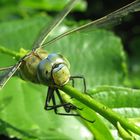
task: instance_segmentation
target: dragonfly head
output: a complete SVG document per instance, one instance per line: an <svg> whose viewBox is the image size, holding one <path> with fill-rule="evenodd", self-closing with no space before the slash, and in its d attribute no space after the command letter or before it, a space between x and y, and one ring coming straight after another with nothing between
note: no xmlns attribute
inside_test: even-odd
<svg viewBox="0 0 140 140"><path fill-rule="evenodd" d="M48 57L47 57L40 62L37 69L37 77L39 82L46 85L50 86L51 85L53 86L54 84L60 86L62 86L66 84L69 80L70 77L69 66L70 68L69 63L66 58L65 59L62 55L58 54L49 54Z"/></svg>
<svg viewBox="0 0 140 140"><path fill-rule="evenodd" d="M58 64L56 64L54 68L52 70L52 76L55 84L60 86L64 85L69 81L70 73L68 68L67 65L66 65L62 63Z"/></svg>

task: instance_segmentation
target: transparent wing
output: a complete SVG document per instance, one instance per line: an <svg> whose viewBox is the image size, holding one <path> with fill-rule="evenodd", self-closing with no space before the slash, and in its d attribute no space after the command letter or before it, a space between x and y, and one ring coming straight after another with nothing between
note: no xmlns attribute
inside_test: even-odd
<svg viewBox="0 0 140 140"><path fill-rule="evenodd" d="M7 66L9 67L4 67L0 68L0 71L4 71L9 69L13 67L14 66Z"/></svg>
<svg viewBox="0 0 140 140"><path fill-rule="evenodd" d="M102 27L106 27L110 25L113 25L120 24L123 17L124 17L131 13L135 12L140 11L140 0L137 0L133 2L113 12L112 13L105 16L101 18L94 21L92 21L86 24L81 26L65 32L56 37L49 41L45 43L44 43L42 47L46 47L44 46L51 44L56 41L67 35L71 34L75 32L80 31L87 29L89 29L89 30L93 28L94 27L98 27L98 28Z"/></svg>
<svg viewBox="0 0 140 140"><path fill-rule="evenodd" d="M13 75L17 70L21 64L22 62L23 61L19 61L18 63L13 66L2 68L0 68L0 71L4 71L3 72L0 76L0 86L2 89L7 82Z"/></svg>
<svg viewBox="0 0 140 140"><path fill-rule="evenodd" d="M51 26L46 27L48 28L43 29L43 31L39 34L38 38L35 42L33 46L33 51L34 51L38 48L40 48L49 35L62 21L64 19L74 6L75 4L78 0L70 0L70 1L66 6L62 12L60 12L50 25Z"/></svg>

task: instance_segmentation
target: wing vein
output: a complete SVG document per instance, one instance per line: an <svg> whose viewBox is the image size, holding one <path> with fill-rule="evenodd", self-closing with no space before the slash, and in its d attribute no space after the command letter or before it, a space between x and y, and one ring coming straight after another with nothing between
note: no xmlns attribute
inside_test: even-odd
<svg viewBox="0 0 140 140"><path fill-rule="evenodd" d="M54 21L53 19L53 21L48 27L43 29L41 33L39 34L38 38L35 42L33 46L33 51L34 51L39 48L43 46L42 45L46 39L47 39L50 34L63 20L71 10L74 6L75 4L78 0L71 0L66 6L63 11L58 14L55 19Z"/></svg>
<svg viewBox="0 0 140 140"><path fill-rule="evenodd" d="M81 26L67 31L63 33L49 41L43 44L42 47L44 47L55 42L56 41L64 37L65 36L66 36L75 32L91 28L92 27L97 27L95 28L99 27L97 28L101 27L105 27L109 25L115 25L120 23L122 18L126 16L131 13L135 12L140 11L140 0L137 0L133 2L113 12L103 17L96 20L90 22Z"/></svg>

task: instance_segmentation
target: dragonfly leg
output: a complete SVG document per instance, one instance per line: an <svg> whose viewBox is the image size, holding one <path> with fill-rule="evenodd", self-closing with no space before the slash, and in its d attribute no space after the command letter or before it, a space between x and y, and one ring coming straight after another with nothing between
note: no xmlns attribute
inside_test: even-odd
<svg viewBox="0 0 140 140"><path fill-rule="evenodd" d="M87 121L92 123L96 121L92 121L85 118L79 114L68 113L72 110L76 110L77 109L82 110L80 109L74 105L70 103L65 104L65 103L60 94L58 89L56 89L56 92L58 96L60 101L64 108L67 113L58 113L56 108L55 110L54 108L55 113L59 115L73 116L78 116ZM56 104L55 99L56 98L52 98L54 106Z"/></svg>
<svg viewBox="0 0 140 140"><path fill-rule="evenodd" d="M49 106L50 100L51 100L54 93L54 88L48 87L48 90L46 99L44 108L45 110L49 110L53 109L52 106Z"/></svg>
<svg viewBox="0 0 140 140"><path fill-rule="evenodd" d="M72 87L74 87L74 79L73 78L69 79L72 81Z"/></svg>
<svg viewBox="0 0 140 140"><path fill-rule="evenodd" d="M70 103L65 104L65 103L62 98L60 94L58 89L56 89L56 92L58 96L61 103L62 104L64 104L64 106L63 106L66 112L68 113L72 110L77 110L75 109L82 110L83 110L83 108L79 108L76 106ZM73 97L72 96L72 98L73 98Z"/></svg>
<svg viewBox="0 0 140 140"><path fill-rule="evenodd" d="M94 123L95 121L96 120L92 121L85 118L79 114L69 113L71 110L72 109L78 109L78 108L70 103L69 103L65 105L64 106L63 100L58 90L57 88L57 91L56 91L60 100L60 101L63 105L64 108L67 113L59 113L56 107L54 110L57 115L73 116L78 116L83 119L91 123ZM55 107L56 101L55 103L55 98L52 98L52 100Z"/></svg>
<svg viewBox="0 0 140 140"><path fill-rule="evenodd" d="M54 104L56 105L53 104L52 106L49 105L51 100L55 100L54 93L55 90L57 90L51 87L49 87L48 89L47 98L46 96L45 107L44 105L45 110L52 110L56 108L67 106L70 104L68 103L62 102L64 103L60 102L62 103L58 105Z"/></svg>
<svg viewBox="0 0 140 140"><path fill-rule="evenodd" d="M61 104L59 105L62 105L67 113L59 113L57 109L59 108L54 108L54 112L58 115L62 115L73 116L79 116L79 114L72 114L68 112L70 112L72 108L71 109L72 105L73 104L67 103L65 103L62 98L58 90L56 88L56 92L60 100ZM54 96L52 99L54 107L56 106L56 102ZM75 109L75 108L74 107L74 109Z"/></svg>
<svg viewBox="0 0 140 140"><path fill-rule="evenodd" d="M68 113L72 110L74 110L78 109L78 108L70 103L66 103L62 98L58 89L56 89L56 92L61 104L62 104L66 112Z"/></svg>
<svg viewBox="0 0 140 140"><path fill-rule="evenodd" d="M84 88L84 92L85 94L87 90L86 89L86 81L84 76L70 76L70 80L72 80L72 84L74 84L74 79L78 78L76 79L82 79L83 81Z"/></svg>
<svg viewBox="0 0 140 140"><path fill-rule="evenodd" d="M72 110L74 110L78 109L78 108L70 103L68 103L64 102L64 101L61 96L58 89L57 88L53 88L49 87L47 96L45 104L45 109L48 110L52 110L54 109L55 114L59 115L74 116L78 116L87 121L93 123L94 121L89 120L85 118L79 114L68 113ZM54 95L54 91L56 91L56 95L57 94L60 101L60 104L58 105L56 105L55 97ZM59 107L64 107L64 108L67 113L59 113L58 110ZM52 98L53 106L49 106L49 104Z"/></svg>

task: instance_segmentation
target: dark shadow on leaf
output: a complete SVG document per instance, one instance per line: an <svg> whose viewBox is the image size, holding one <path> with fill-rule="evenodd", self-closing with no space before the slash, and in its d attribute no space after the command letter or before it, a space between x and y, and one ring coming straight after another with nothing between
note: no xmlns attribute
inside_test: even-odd
<svg viewBox="0 0 140 140"><path fill-rule="evenodd" d="M0 104L1 102L0 107L0 111L1 111L12 101L12 97L10 95L9 97L5 97L0 100Z"/></svg>

